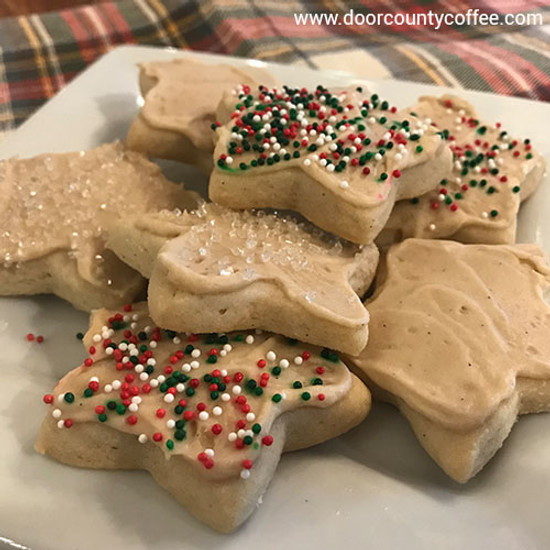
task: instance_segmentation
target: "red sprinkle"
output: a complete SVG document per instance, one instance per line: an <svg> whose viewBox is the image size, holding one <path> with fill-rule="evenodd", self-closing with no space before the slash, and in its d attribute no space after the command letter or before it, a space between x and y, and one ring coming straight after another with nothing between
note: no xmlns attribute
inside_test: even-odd
<svg viewBox="0 0 550 550"><path fill-rule="evenodd" d="M27 341L34 341L35 337L34 338L34 334L30 333L29 332L26 336Z"/></svg>
<svg viewBox="0 0 550 550"><path fill-rule="evenodd" d="M162 441L163 437L163 435L159 432L155 432L152 437L155 442L159 442Z"/></svg>
<svg viewBox="0 0 550 550"><path fill-rule="evenodd" d="M72 419L66 419L64 422L64 426L67 428L71 428L72 427L74 423Z"/></svg>
<svg viewBox="0 0 550 550"><path fill-rule="evenodd" d="M261 440L263 445L267 446L271 446L273 442L273 437L270 435L266 435Z"/></svg>
<svg viewBox="0 0 550 550"><path fill-rule="evenodd" d="M244 459L242 463L243 468L247 469L251 469L253 467L253 463L252 460L248 459Z"/></svg>
<svg viewBox="0 0 550 550"><path fill-rule="evenodd" d="M43 396L43 402L47 404L51 404L53 401L54 400L53 395L49 394L47 394Z"/></svg>
<svg viewBox="0 0 550 550"><path fill-rule="evenodd" d="M223 428L221 425L222 424L214 424L211 429L212 432L216 435L222 434Z"/></svg>

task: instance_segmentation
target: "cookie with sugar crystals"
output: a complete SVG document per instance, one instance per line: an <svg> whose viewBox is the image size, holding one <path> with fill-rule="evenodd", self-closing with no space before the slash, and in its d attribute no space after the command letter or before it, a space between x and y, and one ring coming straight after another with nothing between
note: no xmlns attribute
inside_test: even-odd
<svg viewBox="0 0 550 550"><path fill-rule="evenodd" d="M0 208L0 296L53 293L72 303L76 308L85 310L105 306L113 307L134 298L143 291L145 280L105 248L106 228L110 221L124 215L137 214L168 208L185 207L194 204L194 199L181 186L166 180L158 167L137 153L128 151L118 142L86 151L61 154L46 154L28 159L9 159L0 162L0 187L2 198Z"/></svg>
<svg viewBox="0 0 550 550"><path fill-rule="evenodd" d="M144 97L144 105L131 127L127 138L128 146L149 156L175 160L195 165L208 172L211 170L213 145L211 126L215 119L216 109L225 89L232 89L241 83L256 86L261 82L274 84L276 80L265 70L252 65L242 69L223 64L212 65L186 58L169 61L141 63L139 80L141 92Z"/></svg>
<svg viewBox="0 0 550 550"><path fill-rule="evenodd" d="M143 217L125 218L111 230L108 246L124 261L150 279L148 299L151 316L159 326L177 331L220 332L258 328L354 354L359 353L366 344L368 335L368 314L358 295L364 294L372 281L378 261L378 251L374 245L357 246L327 235L309 224L263 212L233 211L214 204L204 204L193 212L164 213Z"/></svg>
<svg viewBox="0 0 550 550"><path fill-rule="evenodd" d="M50 409L44 421L35 447L40 452L69 465L91 468L148 470L158 482L197 518L219 531L228 532L239 526L252 513L275 472L281 453L311 446L342 434L362 421L370 410L370 393L333 352L266 333L243 333L199 335L184 335L158 329L149 318L145 304L135 304L117 312L104 310L94 311L84 343L90 354L81 366L68 373L44 399Z"/></svg>
<svg viewBox="0 0 550 550"><path fill-rule="evenodd" d="M262 207L282 208L295 210L324 230L357 243L371 243L384 226L396 200L419 196L433 189L451 170L451 153L440 133L419 118L400 112L376 95L368 95L360 88L331 90L318 86L315 90L283 88L275 89L261 88L256 91L242 86L233 105L231 120L216 130L215 167L210 177L209 196L214 202L238 209Z"/></svg>
<svg viewBox="0 0 550 550"><path fill-rule="evenodd" d="M374 295L366 304L371 314L369 344L359 357L350 360L354 371L367 382L375 395L396 405L408 420L423 447L448 475L460 482L466 482L480 471L499 449L509 434L519 415L550 410L550 308L543 298L550 285L550 271L539 248L534 245L466 245L449 241L408 239L390 249L384 261L380 283Z"/></svg>
<svg viewBox="0 0 550 550"><path fill-rule="evenodd" d="M505 244L515 242L517 217L521 202L530 196L541 183L546 169L546 161L532 146L529 139L518 140L508 134L499 123L494 125L481 121L472 104L453 96L425 96L410 110L422 117L427 117L439 128L446 132L453 152L454 166L452 175L442 180L438 188L416 199L397 203L378 241L385 245L408 237L452 239L467 243Z"/></svg>

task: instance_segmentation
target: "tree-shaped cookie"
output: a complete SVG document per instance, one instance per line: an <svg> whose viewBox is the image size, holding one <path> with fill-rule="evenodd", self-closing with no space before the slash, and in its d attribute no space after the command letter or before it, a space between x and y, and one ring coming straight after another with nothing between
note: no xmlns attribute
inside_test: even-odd
<svg viewBox="0 0 550 550"><path fill-rule="evenodd" d="M70 465L95 468L148 470L156 480L195 516L214 528L226 532L236 528L251 514L274 474L281 453L314 445L345 432L363 420L370 409L370 393L333 352L266 333L248 333L185 335L159 329L149 318L145 304L136 304L119 312L100 310L94 313L84 342L89 354L81 366L68 373L44 400L50 407L36 444L37 450Z"/></svg>
<svg viewBox="0 0 550 550"><path fill-rule="evenodd" d="M187 207L196 202L181 186L168 181L157 166L137 153L128 151L118 142L87 151L62 154L47 154L28 159L11 159L0 162L0 228L0 295L53 293L69 301L77 308L86 310L104 306L114 306L136 297L144 288L144 279L105 248L106 230L109 223L123 215L141 214L166 208Z"/></svg>
<svg viewBox="0 0 550 550"><path fill-rule="evenodd" d="M451 153L440 133L419 118L400 112L374 94L369 96L359 88L332 91L320 86L313 90L288 88L275 89L241 86L233 103L231 120L216 130L217 144L214 153L215 166L210 179L209 196L215 202L234 208L272 207L294 209L323 229L357 243L371 243L387 221L395 200L416 197L434 188L451 170ZM221 106L226 112L228 95Z"/></svg>
<svg viewBox="0 0 550 550"><path fill-rule="evenodd" d="M512 137L499 123L493 125L480 120L473 106L461 99L453 96L425 96L410 111L429 118L433 124L446 133L453 152L454 166L452 175L442 180L438 188L418 198L397 203L380 238L380 243L384 244L410 237L431 238L447 238L467 243L505 244L515 242L517 215L521 202L530 196L542 181L546 167L545 159L533 149L529 139L520 140Z"/></svg>
<svg viewBox="0 0 550 550"><path fill-rule="evenodd" d="M141 63L139 83L144 100L144 105L131 127L128 136L128 146L149 156L177 160L198 166L206 171L211 171L213 143L210 126L214 122L216 110L224 91L235 87L240 84L247 84L257 86L260 82L275 84L274 79L266 70L251 66L241 69L228 65L219 64L213 65L190 59L183 58L170 61Z"/></svg>
<svg viewBox="0 0 550 550"><path fill-rule="evenodd" d="M148 300L151 316L159 326L179 331L216 332L260 328L312 343L355 354L360 353L367 341L368 313L358 296L366 292L374 276L378 260L378 251L374 245L356 246L328 236L307 223L298 223L292 219L262 212L234 211L212 204L203 204L201 208L191 212L164 213L150 216L127 218L111 230L108 246L122 259L150 279Z"/></svg>
<svg viewBox="0 0 550 550"><path fill-rule="evenodd" d="M395 404L410 423L421 444L448 475L460 482L465 482L478 473L500 448L520 414L535 413L550 410L550 308L543 297L550 284L550 273L540 249L534 245L465 245L449 241L409 239L389 249L378 288L367 304L371 315L369 345L359 357L352 360L356 372L367 382L375 394Z"/></svg>

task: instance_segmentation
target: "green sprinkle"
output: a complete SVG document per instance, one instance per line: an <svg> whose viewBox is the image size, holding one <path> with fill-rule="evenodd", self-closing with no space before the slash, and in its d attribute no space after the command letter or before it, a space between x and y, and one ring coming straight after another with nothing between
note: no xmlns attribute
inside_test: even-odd
<svg viewBox="0 0 550 550"><path fill-rule="evenodd" d="M282 398L281 394L280 394L277 393L272 396L272 401L276 403L280 402Z"/></svg>
<svg viewBox="0 0 550 550"><path fill-rule="evenodd" d="M490 214L493 218L497 216L498 216L498 211L496 210L491 210Z"/></svg>
<svg viewBox="0 0 550 550"><path fill-rule="evenodd" d="M423 147L420 145L419 144L416 148L416 152L419 153L421 153L423 151Z"/></svg>
<svg viewBox="0 0 550 550"><path fill-rule="evenodd" d="M83 340L84 336L85 335L81 332L79 332L76 334L76 338L79 340Z"/></svg>
<svg viewBox="0 0 550 550"><path fill-rule="evenodd" d="M185 391L186 395L190 397L194 395L195 393L195 389L191 387L187 387Z"/></svg>
<svg viewBox="0 0 550 550"><path fill-rule="evenodd" d="M181 429L177 429L174 434L174 438L179 441L180 441L184 440L186 436L186 432L185 431Z"/></svg>
<svg viewBox="0 0 550 550"><path fill-rule="evenodd" d="M66 392L64 396L64 400L69 404L74 402L75 398L74 394L70 392Z"/></svg>
<svg viewBox="0 0 550 550"><path fill-rule="evenodd" d="M311 394L308 392L303 392L301 395L302 400L307 401L311 398Z"/></svg>
<svg viewBox="0 0 550 550"><path fill-rule="evenodd" d="M103 414L98 415L98 419L100 422L104 422L107 421L107 415L105 413L101 413Z"/></svg>
<svg viewBox="0 0 550 550"><path fill-rule="evenodd" d="M117 414L122 415L124 415L126 412L126 406L123 404L121 403L117 405L116 410Z"/></svg>
<svg viewBox="0 0 550 550"><path fill-rule="evenodd" d="M92 397L94 392L93 391L91 388L86 388L84 391L84 397L88 398Z"/></svg>
<svg viewBox="0 0 550 550"><path fill-rule="evenodd" d="M245 445L251 445L253 442L253 437L248 435L243 438L243 441Z"/></svg>
<svg viewBox="0 0 550 550"><path fill-rule="evenodd" d="M518 193L520 191L520 187L518 186L514 186L512 190L514 194L515 193Z"/></svg>
<svg viewBox="0 0 550 550"><path fill-rule="evenodd" d="M281 367L277 366L276 366L271 369L271 373L275 376L279 376L281 372Z"/></svg>
<svg viewBox="0 0 550 550"><path fill-rule="evenodd" d="M256 434L258 434L260 433L262 428L260 424L259 423L255 423L252 427L252 431Z"/></svg>
<svg viewBox="0 0 550 550"><path fill-rule="evenodd" d="M383 181L384 181L388 178L388 174L384 172L380 175L380 180Z"/></svg>
<svg viewBox="0 0 550 550"><path fill-rule="evenodd" d="M174 441L172 439L168 439L166 442L166 446L169 450L173 450L174 446Z"/></svg>
<svg viewBox="0 0 550 550"><path fill-rule="evenodd" d="M114 401L108 401L106 405L109 410L115 410L117 406L116 402Z"/></svg>
<svg viewBox="0 0 550 550"><path fill-rule="evenodd" d="M217 355L212 354L207 358L207 362L211 364L212 364L216 363L218 359Z"/></svg>
<svg viewBox="0 0 550 550"><path fill-rule="evenodd" d="M303 387L302 383L299 381L295 381L294 383L293 381L292 387L295 389L299 389Z"/></svg>
<svg viewBox="0 0 550 550"><path fill-rule="evenodd" d="M415 198L410 199L410 203L414 205L418 204L419 202L419 198L417 197L413 197Z"/></svg>

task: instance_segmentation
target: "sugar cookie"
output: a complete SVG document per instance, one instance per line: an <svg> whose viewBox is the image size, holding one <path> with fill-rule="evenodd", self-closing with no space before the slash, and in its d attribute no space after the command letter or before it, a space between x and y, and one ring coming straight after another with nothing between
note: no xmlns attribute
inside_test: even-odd
<svg viewBox="0 0 550 550"><path fill-rule="evenodd" d="M439 187L421 197L397 203L378 241L383 245L411 237L452 239L467 243L505 244L515 242L517 215L521 202L530 196L542 181L546 167L545 159L533 149L529 139L521 141L510 136L500 124L492 125L481 121L472 105L462 99L452 96L433 97L425 96L411 110L420 116L429 118L437 127L447 131L454 158L453 176L443 179Z"/></svg>
<svg viewBox="0 0 550 550"><path fill-rule="evenodd" d="M500 448L520 414L535 413L550 410L550 308L542 296L550 285L550 273L540 249L534 245L465 245L449 241L408 239L390 249L384 262L381 280L375 294L367 303L371 315L369 345L359 357L351 360L355 366L354 370L368 383L374 394L395 404L408 420L423 447L450 477L464 483L478 473Z"/></svg>
<svg viewBox="0 0 550 550"><path fill-rule="evenodd" d="M435 188L451 171L451 152L438 131L418 118L399 112L376 95L368 95L359 88L331 91L319 85L315 90L283 88L254 90L241 86L230 121L216 130L217 144L214 152L215 166L210 178L209 195L214 202L233 208L273 207L295 210L323 229L356 243L371 243L384 225L396 200L419 196Z"/></svg>
<svg viewBox="0 0 550 550"><path fill-rule="evenodd" d="M141 217L127 218L111 230L108 246L124 261L150 279L149 288L149 306L152 317L159 326L179 331L214 332L260 328L312 343L355 354L365 347L368 335L368 314L358 297L366 292L374 276L378 260L378 251L374 245L357 246L326 235L309 224L261 212L233 211L214 204L205 204L194 212L170 213Z"/></svg>
<svg viewBox="0 0 550 550"><path fill-rule="evenodd" d="M54 293L70 302L79 309L88 310L105 305L113 307L137 296L144 288L144 279L121 261L110 251L105 249L105 226L114 218L128 214L140 214L158 209L191 206L195 201L181 187L164 178L159 168L137 153L128 151L118 142L87 151L62 154L47 154L28 159L11 159L0 162L0 189L2 197L0 206L0 295Z"/></svg>
<svg viewBox="0 0 550 550"><path fill-rule="evenodd" d="M334 353L267 333L239 333L203 336L178 334L158 329L149 318L144 303L116 312L101 310L94 312L84 343L90 354L81 366L68 373L44 400L50 409L41 429L36 445L37 450L69 465L91 468L148 470L158 482L195 516L215 529L225 532L235 529L252 513L274 474L282 452L301 449L340 435L362 421L370 410L370 393Z"/></svg>

